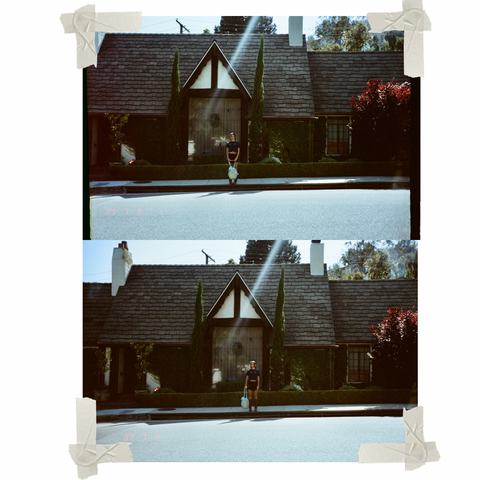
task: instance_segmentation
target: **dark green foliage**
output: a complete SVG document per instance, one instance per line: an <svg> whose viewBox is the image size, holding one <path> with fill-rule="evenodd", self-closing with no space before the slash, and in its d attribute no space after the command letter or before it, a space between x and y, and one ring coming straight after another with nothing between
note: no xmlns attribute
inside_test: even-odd
<svg viewBox="0 0 480 480"><path fill-rule="evenodd" d="M252 101L252 108L249 129L249 163L258 163L269 154L265 151L267 143L266 123L263 118L264 102L264 89L263 85L264 65L264 36L262 35L259 49L257 57L257 63L254 82L254 87Z"/></svg>
<svg viewBox="0 0 480 480"><path fill-rule="evenodd" d="M198 283L198 287L195 305L195 320L190 348L190 370L189 381L190 391L200 393L205 391L206 369L205 341L206 325L203 315L203 301L202 297L203 293L203 283L201 277Z"/></svg>
<svg viewBox="0 0 480 480"><path fill-rule="evenodd" d="M166 387L165 388L161 388L155 389L154 393L157 394L169 394L176 393L173 389Z"/></svg>
<svg viewBox="0 0 480 480"><path fill-rule="evenodd" d="M157 377L162 388L170 388L177 392L188 392L189 368L189 348L166 348L157 346L153 350L149 358L150 364L150 373Z"/></svg>
<svg viewBox="0 0 480 480"><path fill-rule="evenodd" d="M290 263L300 263L301 255L297 251L297 246L292 244L292 240L247 240L245 255L240 256L239 263L242 264L264 264L271 254L272 250L274 250L273 257L270 258L270 261L275 264Z"/></svg>
<svg viewBox="0 0 480 480"><path fill-rule="evenodd" d="M125 127L125 144L133 148L135 152L135 156L138 162L139 159L148 161L151 165L161 165L166 164L165 149L165 119L147 119L131 117L128 123Z"/></svg>
<svg viewBox="0 0 480 480"><path fill-rule="evenodd" d="M254 17L250 16L221 16L220 25L214 27L214 33L231 34L244 34L251 20L255 23L250 30L250 33L262 33L271 34L276 33L276 25L272 23L273 21L273 17L263 16Z"/></svg>
<svg viewBox="0 0 480 480"><path fill-rule="evenodd" d="M224 160L224 155L222 154L193 154L192 157L193 161L193 165L200 165L221 164L227 164Z"/></svg>
<svg viewBox="0 0 480 480"><path fill-rule="evenodd" d="M272 391L281 390L285 385L285 374L287 359L286 350L284 346L285 328L284 301L285 303L285 265L282 265L280 280L279 281L275 312L275 317L273 326L272 345L270 356L270 387Z"/></svg>
<svg viewBox="0 0 480 480"><path fill-rule="evenodd" d="M168 164L176 165L181 163L180 145L181 141L181 114L182 92L180 85L179 58L179 53L178 48L176 48L171 77L171 91L166 122L166 160Z"/></svg>
<svg viewBox="0 0 480 480"><path fill-rule="evenodd" d="M152 341L150 344L137 344L131 341L130 345L135 353L135 369L138 382L137 388L146 388L146 377L147 373L151 370L150 360L150 356L153 350L154 344Z"/></svg>
<svg viewBox="0 0 480 480"><path fill-rule="evenodd" d="M277 405L328 405L383 404L394 403L417 404L417 391L412 389L389 389L377 390L355 389L357 390L301 391L259 391L258 400L258 406ZM161 408L172 407L176 408L199 407L240 407L241 392L231 392L229 393L181 394L136 394L135 399L140 408Z"/></svg>
<svg viewBox="0 0 480 480"><path fill-rule="evenodd" d="M311 162L313 158L313 153L310 147L310 137L313 130L312 123L308 122L270 121L267 123L268 131L268 142L270 155L279 158L284 163L300 163Z"/></svg>
<svg viewBox="0 0 480 480"><path fill-rule="evenodd" d="M326 350L294 349L289 352L289 360L291 375L291 381L296 385L300 386L302 390L327 390L334 387L330 383L330 352Z"/></svg>
<svg viewBox="0 0 480 480"><path fill-rule="evenodd" d="M245 382L241 381L243 382L220 382L216 383L216 392L218 393L235 392L243 392L245 384Z"/></svg>
<svg viewBox="0 0 480 480"><path fill-rule="evenodd" d="M346 383L347 379L348 352L347 345L339 345L339 347L334 350L334 388L338 389Z"/></svg>
<svg viewBox="0 0 480 480"><path fill-rule="evenodd" d="M313 136L313 161L317 161L324 157L326 152L326 134L327 130L326 125L326 116L322 116L314 121Z"/></svg>
<svg viewBox="0 0 480 480"><path fill-rule="evenodd" d="M271 178L294 177L319 177L372 176L408 176L410 172L410 164L406 162L376 162L348 163L344 162L317 163L277 164L269 164L265 165L257 164L241 164L241 178ZM164 166L134 166L110 165L109 170L115 180L177 180L200 179L226 179L226 165Z"/></svg>

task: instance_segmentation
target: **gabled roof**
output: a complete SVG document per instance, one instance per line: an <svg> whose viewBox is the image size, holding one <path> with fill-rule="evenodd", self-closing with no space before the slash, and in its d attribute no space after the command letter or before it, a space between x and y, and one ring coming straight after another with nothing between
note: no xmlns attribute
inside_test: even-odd
<svg viewBox="0 0 480 480"><path fill-rule="evenodd" d="M166 116L171 84L171 74L175 50L178 46L180 59L180 79L183 86L214 41L215 41L249 92L253 92L254 79L261 34L237 35L214 34L210 35L170 34L127 34L107 33L97 58L97 67L87 67L87 97L88 113L102 115L107 111L111 113L123 113L127 111L133 115ZM287 35L265 35L264 116L284 118L313 118L314 110L309 65L305 41L303 47L290 47Z"/></svg>
<svg viewBox="0 0 480 480"><path fill-rule="evenodd" d="M352 110L350 103L351 97L362 94L368 80L380 78L385 83L395 78L396 83L411 82L411 78L404 75L404 53L400 51L360 52L336 52L314 51L308 54L316 115L352 115Z"/></svg>
<svg viewBox="0 0 480 480"><path fill-rule="evenodd" d="M112 302L111 308L98 339L101 344L128 344L132 341L140 343L153 341L157 344L189 345L195 317L195 300L200 276L203 283L203 302L205 315L211 310L237 270L245 282L253 292L254 297L268 318L273 320L281 269L281 265L272 265L257 284L263 265L133 265L125 286L120 287ZM321 276L311 277L309 264L296 265L286 265L285 282L285 304L284 308L286 323L285 344L292 346L332 346L335 339L327 277ZM93 284L85 284L87 289Z"/></svg>
<svg viewBox="0 0 480 480"><path fill-rule="evenodd" d="M377 326L387 315L388 308L401 307L405 310L418 306L418 284L417 280L398 279L400 280L374 280L330 281L330 287L336 338L337 343L349 343L362 342L372 343L372 337L370 333L370 325Z"/></svg>
<svg viewBox="0 0 480 480"><path fill-rule="evenodd" d="M273 328L273 324L255 298L255 297L243 278L237 270L232 278L222 293L209 311L206 316L208 318L213 318L217 317L220 311L225 304L227 297L233 293L236 285L240 291L239 302L238 307L234 304L230 305L228 313L232 318L236 315L246 318L254 318L245 315L243 311L253 311L255 316L263 320L267 326Z"/></svg>
<svg viewBox="0 0 480 480"><path fill-rule="evenodd" d="M273 322L281 269L281 265L272 265L262 274L263 265L133 265L125 286L120 287L115 297L110 296L110 284L84 283L84 344L127 345L131 342L142 343L154 342L158 345L168 345L189 346L195 318L195 302L199 279L202 278L204 315L213 314L227 294L233 280L239 277L265 316ZM418 300L417 280L328 281L327 276L311 276L309 264L286 264L285 269L285 345L289 347L326 347L341 343L371 343L370 325L377 325L386 317L388 308L401 306L404 310L417 306Z"/></svg>

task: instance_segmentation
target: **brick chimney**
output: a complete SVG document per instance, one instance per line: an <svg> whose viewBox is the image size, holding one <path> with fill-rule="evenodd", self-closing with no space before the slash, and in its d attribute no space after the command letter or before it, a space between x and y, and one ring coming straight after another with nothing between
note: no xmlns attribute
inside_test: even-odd
<svg viewBox="0 0 480 480"><path fill-rule="evenodd" d="M321 243L321 240L312 240L310 250L310 269L311 275L325 275L324 256L324 244Z"/></svg>
<svg viewBox="0 0 480 480"><path fill-rule="evenodd" d="M119 287L125 285L127 278L131 268L132 262L132 256L128 249L127 241L123 241L113 250L112 263L112 296L116 295Z"/></svg>
<svg viewBox="0 0 480 480"><path fill-rule="evenodd" d="M289 16L289 46L303 46L303 16Z"/></svg>

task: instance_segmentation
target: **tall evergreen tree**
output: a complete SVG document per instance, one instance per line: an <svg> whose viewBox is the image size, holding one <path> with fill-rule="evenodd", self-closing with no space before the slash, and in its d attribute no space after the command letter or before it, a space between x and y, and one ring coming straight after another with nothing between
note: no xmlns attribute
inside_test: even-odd
<svg viewBox="0 0 480 480"><path fill-rule="evenodd" d="M286 352L284 345L285 331L285 317L284 312L285 290L285 265L282 265L281 274L278 289L275 312L275 316L273 328L272 347L270 358L270 384L271 390L281 390L285 385L285 372L287 359Z"/></svg>
<svg viewBox="0 0 480 480"><path fill-rule="evenodd" d="M262 35L259 49L257 57L257 63L254 82L254 88L253 92L251 117L249 129L249 163L259 163L265 156L265 151L267 134L266 133L266 124L263 118L264 102L264 89L263 85L264 65L264 36Z"/></svg>
<svg viewBox="0 0 480 480"><path fill-rule="evenodd" d="M203 316L203 283L200 277L198 285L195 307L195 320L190 348L190 360L189 379L190 391L196 393L202 393L205 389L206 372L205 363L205 339L206 327L205 320Z"/></svg>
<svg viewBox="0 0 480 480"><path fill-rule="evenodd" d="M276 264L289 263L300 263L301 255L297 250L297 246L292 244L292 240L283 240L279 241L271 240L248 240L246 246L245 255L241 255L239 262L241 264L264 264L277 241L281 243L275 247L276 251L274 258L271 258L272 263Z"/></svg>
<svg viewBox="0 0 480 480"><path fill-rule="evenodd" d="M178 46L175 51L175 55L172 68L171 81L171 91L166 120L166 164L176 165L181 163L180 147L181 135L181 113L182 91L180 85L179 58Z"/></svg>

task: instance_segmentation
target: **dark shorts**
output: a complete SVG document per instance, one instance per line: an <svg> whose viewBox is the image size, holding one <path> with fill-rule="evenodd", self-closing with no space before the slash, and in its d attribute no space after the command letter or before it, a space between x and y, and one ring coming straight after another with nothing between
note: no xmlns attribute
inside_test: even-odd
<svg viewBox="0 0 480 480"><path fill-rule="evenodd" d="M248 390L250 390L255 391L257 388L257 381L249 381L248 386Z"/></svg>

